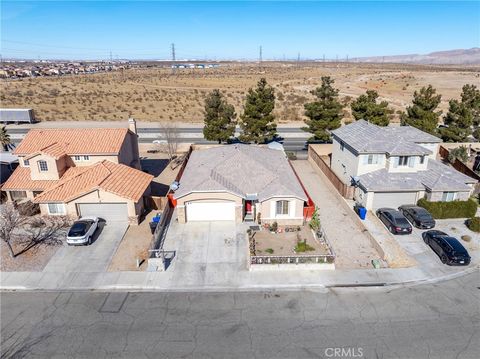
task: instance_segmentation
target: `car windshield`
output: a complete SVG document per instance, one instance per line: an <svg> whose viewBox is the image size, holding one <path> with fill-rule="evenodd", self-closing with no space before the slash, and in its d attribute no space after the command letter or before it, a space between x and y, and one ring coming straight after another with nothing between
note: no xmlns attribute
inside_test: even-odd
<svg viewBox="0 0 480 359"><path fill-rule="evenodd" d="M85 235L92 223L91 221L78 221L80 222L75 222L73 226L71 228L68 234L68 236L72 237L76 237Z"/></svg>

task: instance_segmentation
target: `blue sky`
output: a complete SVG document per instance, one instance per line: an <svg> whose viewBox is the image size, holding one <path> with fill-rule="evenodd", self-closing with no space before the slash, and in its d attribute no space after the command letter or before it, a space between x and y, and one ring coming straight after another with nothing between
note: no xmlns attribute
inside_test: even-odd
<svg viewBox="0 0 480 359"><path fill-rule="evenodd" d="M175 43L177 58L254 59L258 57L259 46L262 45L264 59L296 58L299 52L303 58L336 58L382 55L409 54L480 46L480 2L416 1L336 1L282 2L266 1L191 2L183 1L172 2L160 1L149 2L137 1L49 1L45 2L7 1L1 0L1 53L3 57L50 58L82 58L105 59L110 56L122 58L159 59L170 57L170 44Z"/></svg>

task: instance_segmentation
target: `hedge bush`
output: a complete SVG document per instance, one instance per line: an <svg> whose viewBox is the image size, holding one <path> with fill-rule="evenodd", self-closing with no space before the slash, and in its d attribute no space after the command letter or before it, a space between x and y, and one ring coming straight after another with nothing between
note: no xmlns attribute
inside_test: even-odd
<svg viewBox="0 0 480 359"><path fill-rule="evenodd" d="M467 221L467 227L471 230L475 232L480 232L480 217L473 217Z"/></svg>
<svg viewBox="0 0 480 359"><path fill-rule="evenodd" d="M426 209L433 217L437 219L460 218L469 218L473 217L476 213L477 209L477 204L474 199L470 199L466 201L437 202L431 202L424 199L420 199L417 204L417 205Z"/></svg>

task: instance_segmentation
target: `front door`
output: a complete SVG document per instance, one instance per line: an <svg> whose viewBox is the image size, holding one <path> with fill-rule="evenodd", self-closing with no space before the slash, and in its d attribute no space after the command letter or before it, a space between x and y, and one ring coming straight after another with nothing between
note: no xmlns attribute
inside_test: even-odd
<svg viewBox="0 0 480 359"><path fill-rule="evenodd" d="M246 201L245 202L245 210L247 214L253 213L252 212L252 201L248 200Z"/></svg>

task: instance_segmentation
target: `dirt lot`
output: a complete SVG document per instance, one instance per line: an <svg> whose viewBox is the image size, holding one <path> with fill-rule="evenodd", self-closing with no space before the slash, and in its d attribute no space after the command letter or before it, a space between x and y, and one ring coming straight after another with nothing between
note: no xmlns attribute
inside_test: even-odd
<svg viewBox="0 0 480 359"><path fill-rule="evenodd" d="M301 254L330 254L327 247L315 239L310 229L306 226L302 226L300 232L271 233L267 230L256 231L254 237L256 254L259 255L293 255L295 246L299 240L303 242L306 238L306 244L310 246L315 250L298 253Z"/></svg>
<svg viewBox="0 0 480 359"><path fill-rule="evenodd" d="M42 271L52 257L61 246L51 246L43 244L40 244L21 254L14 258L10 257L7 246L2 240L0 243L0 252L1 256L0 271L6 272L13 271ZM18 254L25 247L22 245L13 245L14 253Z"/></svg>
<svg viewBox="0 0 480 359"><path fill-rule="evenodd" d="M32 107L36 112L38 119L47 121L60 120L125 120L129 115L143 121L202 122L203 102L206 94L215 88L222 89L239 114L248 88L254 86L260 77L264 77L275 87L277 96L276 113L279 123L302 121L304 103L312 98L309 91L319 85L321 76L329 75L335 79L343 101L347 104L367 89L376 89L382 98L389 101L395 110L401 110L410 102L414 90L431 83L443 96L441 108L446 110L449 99L459 97L461 87L467 83L477 83L479 79L478 69L384 64L328 63L311 63L299 65L284 63L266 63L260 67L256 64L229 63L215 69L180 69L174 76L168 68L148 68L132 69L121 72L71 76L1 81L2 89L0 99L3 107Z"/></svg>

